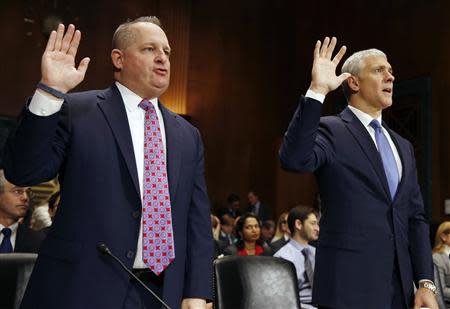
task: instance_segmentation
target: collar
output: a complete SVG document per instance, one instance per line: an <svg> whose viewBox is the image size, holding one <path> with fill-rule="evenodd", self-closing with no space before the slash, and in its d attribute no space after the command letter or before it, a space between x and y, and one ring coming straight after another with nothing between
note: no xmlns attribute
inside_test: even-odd
<svg viewBox="0 0 450 309"><path fill-rule="evenodd" d="M302 252L303 249L308 248L309 251L311 246L309 245L303 246L305 245L301 244L292 238L289 241L290 244L297 250L301 252Z"/></svg>
<svg viewBox="0 0 450 309"><path fill-rule="evenodd" d="M120 82L116 81L115 83L122 97L127 112L132 112L138 110L140 110L139 103L144 99L138 95L120 83ZM156 110L158 109L158 98L154 98L149 100Z"/></svg>
<svg viewBox="0 0 450 309"><path fill-rule="evenodd" d="M355 115L361 122L365 127L371 126L370 125L371 122L374 118L368 114L360 110L353 106L349 105L348 106L348 107ZM376 118L380 124L382 124L382 116L380 113L380 117Z"/></svg>
<svg viewBox="0 0 450 309"><path fill-rule="evenodd" d="M12 234L16 232L18 228L19 223L16 220L16 222L9 226L7 228L11 229L12 233ZM7 227L1 224L0 225L0 232L3 228Z"/></svg>

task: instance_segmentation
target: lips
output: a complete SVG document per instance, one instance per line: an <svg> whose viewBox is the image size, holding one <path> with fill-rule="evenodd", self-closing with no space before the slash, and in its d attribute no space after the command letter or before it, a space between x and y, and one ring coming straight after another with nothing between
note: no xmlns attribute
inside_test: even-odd
<svg viewBox="0 0 450 309"><path fill-rule="evenodd" d="M161 68L157 68L153 70L156 74L161 75L166 75L168 71L167 69Z"/></svg>
<svg viewBox="0 0 450 309"><path fill-rule="evenodd" d="M384 88L383 91L384 92L391 94L392 94L392 88Z"/></svg>

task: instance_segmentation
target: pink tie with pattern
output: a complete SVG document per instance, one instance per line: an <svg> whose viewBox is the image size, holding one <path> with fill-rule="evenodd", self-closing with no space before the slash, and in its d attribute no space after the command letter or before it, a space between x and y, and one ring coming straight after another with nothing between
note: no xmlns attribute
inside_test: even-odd
<svg viewBox="0 0 450 309"><path fill-rule="evenodd" d="M167 176L164 145L162 139L158 118L154 106L147 99L143 99L139 105L145 111L144 154L143 191L143 205L142 209L143 231L143 261L154 273L158 275L174 260L175 256L172 225L171 206Z"/></svg>

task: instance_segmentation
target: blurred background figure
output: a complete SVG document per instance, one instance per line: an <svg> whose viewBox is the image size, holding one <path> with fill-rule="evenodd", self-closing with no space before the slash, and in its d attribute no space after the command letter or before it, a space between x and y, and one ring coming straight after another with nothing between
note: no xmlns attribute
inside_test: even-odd
<svg viewBox="0 0 450 309"><path fill-rule="evenodd" d="M433 249L433 258L435 277L435 284L437 288L437 298L438 304L440 309L450 309L450 221L445 221L439 225L436 233L435 240L435 246Z"/></svg>
<svg viewBox="0 0 450 309"><path fill-rule="evenodd" d="M251 213L247 213L242 216L237 220L236 227L236 232L237 240L235 245L232 245L226 248L224 252L225 255L236 255L240 256L261 255L270 255L270 249L265 245L261 239L261 225L260 221L258 217Z"/></svg>
<svg viewBox="0 0 450 309"><path fill-rule="evenodd" d="M235 219L228 214L225 214L220 217L220 227L219 240L225 241L228 245L233 245L236 239L236 238L234 234L235 220L237 219Z"/></svg>
<svg viewBox="0 0 450 309"><path fill-rule="evenodd" d="M273 214L272 209L268 206L262 203L261 202L258 195L253 191L249 191L248 195L247 195L249 206L245 212L252 213L258 217L262 222L269 220L273 220Z"/></svg>
<svg viewBox="0 0 450 309"><path fill-rule="evenodd" d="M237 194L233 193L232 193L227 197L226 206L219 209L218 214L219 218L224 215L228 215L235 219L241 215L240 206L240 198Z"/></svg>
<svg viewBox="0 0 450 309"><path fill-rule="evenodd" d="M276 252L288 242L290 238L290 233L289 228L287 222L287 220L289 212L283 212L279 217L277 221L277 225L275 235L272 240L270 244L270 246L272 254L276 253Z"/></svg>
<svg viewBox="0 0 450 309"><path fill-rule="evenodd" d="M227 241L223 240L220 239L221 227L220 221L218 217L213 215L211 215L212 230L214 241L214 259L222 255L224 250L229 244Z"/></svg>
<svg viewBox="0 0 450 309"><path fill-rule="evenodd" d="M261 238L264 243L268 245L269 245L274 236L275 232L275 222L272 220L267 220L262 223L261 232Z"/></svg>

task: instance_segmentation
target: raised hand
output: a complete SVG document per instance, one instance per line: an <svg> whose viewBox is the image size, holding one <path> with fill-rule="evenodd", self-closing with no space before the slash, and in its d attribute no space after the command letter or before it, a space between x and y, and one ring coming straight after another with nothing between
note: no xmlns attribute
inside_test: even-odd
<svg viewBox="0 0 450 309"><path fill-rule="evenodd" d="M84 78L90 59L86 57L81 61L77 69L75 66L75 58L81 37L81 33L79 30L75 30L75 26L71 24L69 25L66 33L64 34L65 27L61 23L56 30L51 32L46 48L41 61L41 82L55 89L65 93L77 86Z"/></svg>
<svg viewBox="0 0 450 309"><path fill-rule="evenodd" d="M314 51L314 58L312 72L312 79L310 87L312 91L326 95L329 92L334 90L341 85L344 80L351 76L349 73L343 73L336 77L336 68L346 51L346 47L342 46L339 51L331 61L331 59L337 40L334 36L330 41L329 37L326 37L323 42L317 41Z"/></svg>

